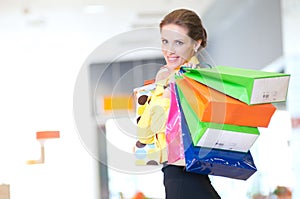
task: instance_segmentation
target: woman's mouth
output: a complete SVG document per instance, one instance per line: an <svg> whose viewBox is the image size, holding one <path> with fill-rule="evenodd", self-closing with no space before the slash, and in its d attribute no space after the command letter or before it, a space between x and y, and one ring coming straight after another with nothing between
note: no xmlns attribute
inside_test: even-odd
<svg viewBox="0 0 300 199"><path fill-rule="evenodd" d="M171 56L173 57L168 57L168 60L170 63L174 63L178 61L179 57L180 56Z"/></svg>

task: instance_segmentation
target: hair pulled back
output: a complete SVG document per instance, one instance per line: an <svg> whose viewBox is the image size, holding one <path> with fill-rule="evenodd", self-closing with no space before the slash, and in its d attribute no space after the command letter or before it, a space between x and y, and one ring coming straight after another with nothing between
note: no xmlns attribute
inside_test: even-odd
<svg viewBox="0 0 300 199"><path fill-rule="evenodd" d="M206 47L207 43L207 33L205 29L199 16L193 11L186 9L178 9L171 12L164 17L159 26L160 26L160 31L164 25L173 24L175 24L184 27L188 29L188 36L194 40L196 41L201 40L202 40L201 45L202 48Z"/></svg>

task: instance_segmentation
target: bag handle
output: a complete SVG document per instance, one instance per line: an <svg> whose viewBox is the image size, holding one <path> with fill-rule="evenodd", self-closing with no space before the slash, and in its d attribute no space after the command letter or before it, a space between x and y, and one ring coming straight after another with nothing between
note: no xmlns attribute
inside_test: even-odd
<svg viewBox="0 0 300 199"><path fill-rule="evenodd" d="M204 65L202 66L207 66L211 69L214 67L208 63L204 62L205 61L200 61L199 64L198 64L195 66L202 68L199 66Z"/></svg>
<svg viewBox="0 0 300 199"><path fill-rule="evenodd" d="M196 65L196 69L202 68L200 67L202 66L206 66L211 69L213 68L213 66L203 61L201 61L197 64ZM178 76L179 75L182 74L186 72L188 71L186 70L191 68L186 66L181 66L179 72Z"/></svg>

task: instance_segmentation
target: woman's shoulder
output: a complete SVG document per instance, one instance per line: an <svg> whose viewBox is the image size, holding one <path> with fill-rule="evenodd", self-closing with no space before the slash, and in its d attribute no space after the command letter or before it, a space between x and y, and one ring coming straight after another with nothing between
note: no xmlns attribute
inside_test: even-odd
<svg viewBox="0 0 300 199"><path fill-rule="evenodd" d="M166 65L162 66L161 66L157 73L157 74L161 73L165 73L169 71Z"/></svg>

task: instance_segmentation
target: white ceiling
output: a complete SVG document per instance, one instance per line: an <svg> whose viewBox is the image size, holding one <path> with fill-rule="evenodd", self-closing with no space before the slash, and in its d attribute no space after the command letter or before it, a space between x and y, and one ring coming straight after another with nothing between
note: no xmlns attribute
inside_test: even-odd
<svg viewBox="0 0 300 199"><path fill-rule="evenodd" d="M189 8L194 10L202 16L216 0L150 0L124 0L120 1L112 0L0 0L0 36L3 37L12 33L18 36L28 37L32 40L38 37L42 40L49 39L56 40L68 35L80 38L85 45L89 45L93 49L104 42L110 40L110 49L119 49L123 52L122 47L144 42L153 43L158 38L152 39L146 36L147 32L143 33L139 32L139 35L132 37L126 34L126 39L120 37L119 41L111 42L114 37L122 33L146 27L158 28L158 24L165 14L174 9L179 8ZM103 57L109 58L112 50L108 50L107 52L103 52L99 59L93 61L101 61ZM141 36L144 39L136 39Z"/></svg>
<svg viewBox="0 0 300 199"><path fill-rule="evenodd" d="M82 38L82 42L94 49L100 44L112 38L116 35L143 27L153 27L157 28L160 21L165 14L174 9L184 7L193 9L202 16L216 0L150 0L124 0L120 1L112 0L0 0L0 37L4 37L13 34L17 36L29 37L33 40L37 35L42 40L55 38L71 35ZM128 38L126 43L135 43L136 38ZM117 46L119 48L123 46L120 42ZM141 35L147 39L144 34ZM112 50L115 47L111 46Z"/></svg>
<svg viewBox="0 0 300 199"><path fill-rule="evenodd" d="M54 32L58 34L72 32L72 34L82 34L85 39L98 44L118 34L141 27L153 27L157 28L162 17L171 10L184 7L193 9L201 15L205 17L204 24L209 31L211 36L218 26L219 27L231 21L230 15L233 15L243 11L243 7L247 6L253 1L249 0L245 1L237 0L183 0L124 0L120 1L112 0L0 0L0 36L4 34L16 33L30 34L33 32L37 34L41 33L50 35ZM287 16L296 15L300 7L300 0L282 0L283 4L283 14ZM134 43L135 38L126 41L128 43Z"/></svg>
<svg viewBox="0 0 300 199"><path fill-rule="evenodd" d="M18 21L26 21L27 25L38 26L49 24L54 16L60 16L62 20L73 18L74 19L80 19L80 22L87 22L91 20L91 18L100 22L104 20L113 22L110 26L117 26L127 24L127 26L133 28L142 26L157 25L157 21L161 19L167 12L175 8L182 7L187 7L192 8L202 15L215 0L187 0L183 1L177 0L154 0L150 1L132 0L124 0L120 1L112 0L38 0L0 0L0 15L13 18Z"/></svg>
<svg viewBox="0 0 300 199"><path fill-rule="evenodd" d="M232 14L234 10L243 10L241 8L251 1L231 0L176 0L123 0L119 1L115 0L0 0L0 30L14 29L31 27L40 28L58 28L75 30L77 29L81 30L84 29L93 31L95 28L102 29L103 34L114 34L142 26L151 27L156 27L163 16L172 9L183 7L192 8L202 16L209 14L209 21L207 18L205 22L208 26L215 27L220 24L220 20L224 18L224 16ZM295 15L299 16L300 4L300 0L282 0L283 12L286 16ZM215 12L209 12L213 6ZM96 31L98 36L100 32Z"/></svg>

